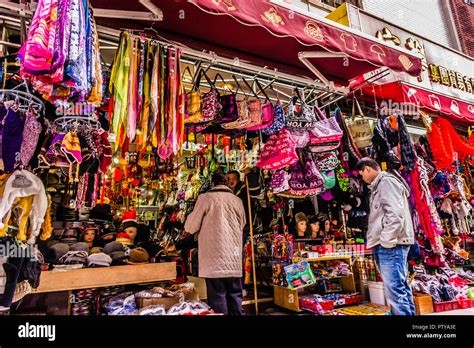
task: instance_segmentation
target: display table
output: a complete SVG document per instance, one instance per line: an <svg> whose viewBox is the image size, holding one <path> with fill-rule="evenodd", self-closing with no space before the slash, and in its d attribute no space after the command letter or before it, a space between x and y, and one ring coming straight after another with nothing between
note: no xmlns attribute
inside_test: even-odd
<svg viewBox="0 0 474 348"><path fill-rule="evenodd" d="M274 286L274 303L279 306L293 311L300 312L302 311L299 302L299 296L304 292L304 288L292 290L293 289L278 286ZM338 260L342 260L348 263L352 273L351 261L351 255L342 255L340 256L325 256L317 258L294 258L295 263L304 260L310 263L317 262L321 262ZM325 278L325 280L335 279L339 279L344 291L351 293L356 291L356 288L353 273L349 274L350 275ZM320 278L315 278L318 280L323 280Z"/></svg>
<svg viewBox="0 0 474 348"><path fill-rule="evenodd" d="M41 273L40 285L33 293L41 293L65 291L131 284L148 283L162 281L172 280L176 279L176 262L167 262L165 263L154 263L138 265L129 265L94 268L88 268L60 271L46 271Z"/></svg>

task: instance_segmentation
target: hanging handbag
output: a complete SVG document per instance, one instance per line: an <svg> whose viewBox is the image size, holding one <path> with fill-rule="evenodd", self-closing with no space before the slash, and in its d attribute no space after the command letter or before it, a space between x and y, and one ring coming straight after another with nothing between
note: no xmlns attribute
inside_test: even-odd
<svg viewBox="0 0 474 348"><path fill-rule="evenodd" d="M201 95L196 84L195 78L193 78L193 84L192 88L190 92L186 93L186 104L187 116L184 121L185 124L190 123L194 123L199 122L202 118L202 109L201 111L202 104ZM200 68L195 77L200 75ZM185 70L183 74L190 69Z"/></svg>
<svg viewBox="0 0 474 348"><path fill-rule="evenodd" d="M300 160L296 162L290 166L291 173L290 175L289 184L290 188L294 191L321 191L324 186L324 181L322 176L318 170L315 163L309 156L305 156L304 153L300 153Z"/></svg>
<svg viewBox="0 0 474 348"><path fill-rule="evenodd" d="M303 131L290 130L291 135L296 144L296 148L305 148L308 144L310 140L308 131L303 130Z"/></svg>
<svg viewBox="0 0 474 348"><path fill-rule="evenodd" d="M319 119L313 128L309 130L310 142L311 145L319 145L329 143L333 143L337 142L339 143L343 135L343 133L335 117L331 117L327 118L318 107L314 107L315 113Z"/></svg>
<svg viewBox="0 0 474 348"><path fill-rule="evenodd" d="M214 85L209 78L205 71L201 69L196 82L196 89L199 90L200 82L203 75L210 86L211 90L208 92L201 95L202 106L201 110L202 114L202 118L196 123L207 123L213 121L217 118L219 114L222 109L222 105L219 103L219 99L217 90Z"/></svg>
<svg viewBox="0 0 474 348"><path fill-rule="evenodd" d="M286 127L291 130L301 131L313 129L316 125L318 121L313 108L305 103L300 96L298 90L296 89L297 96L293 97L287 109L286 120ZM301 102L300 112L297 112L295 103L298 98Z"/></svg>
<svg viewBox="0 0 474 348"><path fill-rule="evenodd" d="M339 161L335 153L333 152L327 152L325 153L315 154L313 158L314 158L316 164L319 171L328 171L336 169L338 165Z"/></svg>
<svg viewBox="0 0 474 348"><path fill-rule="evenodd" d="M365 117L358 101L356 98L354 98L352 110L352 117L346 122L349 131L355 143L358 148L364 148L372 146L372 132L371 127L369 121ZM356 104L358 109L359 115L355 116L355 110Z"/></svg>
<svg viewBox="0 0 474 348"><path fill-rule="evenodd" d="M288 172L283 169L279 169L281 170L274 171L271 177L271 181L270 182L269 187L272 192L276 194L284 192L288 190L289 188L289 176Z"/></svg>
<svg viewBox="0 0 474 348"><path fill-rule="evenodd" d="M260 109L261 117L261 122L260 124L253 127L249 126L248 130L251 131L255 131L262 130L269 127L273 123L274 117L274 111L270 99L266 93L265 92L259 81L256 79L255 81L261 92L265 97L266 99L266 103L262 105Z"/></svg>
<svg viewBox="0 0 474 348"><path fill-rule="evenodd" d="M285 121L283 108L280 101L277 101L273 108L273 120L272 124L268 127L262 130L262 134L263 133L267 135L271 135L280 131L285 125Z"/></svg>
<svg viewBox="0 0 474 348"><path fill-rule="evenodd" d="M274 170L285 168L287 166L298 161L298 157L296 151L295 143L287 129L283 128L279 133L275 133L268 139L263 148L260 158L257 163L256 166L263 169Z"/></svg>

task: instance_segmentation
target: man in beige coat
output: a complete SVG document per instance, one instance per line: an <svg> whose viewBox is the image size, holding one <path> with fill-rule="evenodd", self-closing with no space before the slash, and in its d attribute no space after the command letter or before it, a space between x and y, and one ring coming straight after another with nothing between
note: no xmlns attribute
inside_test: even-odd
<svg viewBox="0 0 474 348"><path fill-rule="evenodd" d="M208 303L215 312L222 313L226 315L242 315L242 255L243 231L246 221L245 212L241 199L234 195L231 189L227 185L226 178L222 173L213 174L212 181L213 188L206 193L199 196L193 211L188 217L185 224L185 231L190 234L198 234L198 242L199 276L206 279Z"/></svg>

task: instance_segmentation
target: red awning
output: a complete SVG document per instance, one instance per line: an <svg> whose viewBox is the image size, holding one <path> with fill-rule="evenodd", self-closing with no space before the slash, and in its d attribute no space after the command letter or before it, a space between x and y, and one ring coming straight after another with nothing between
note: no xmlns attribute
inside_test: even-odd
<svg viewBox="0 0 474 348"><path fill-rule="evenodd" d="M172 0L154 0L155 5L163 11L163 21L156 22L153 26L162 36L182 43L192 48L211 50L220 55L231 58L235 57L290 73L315 77L298 57L298 53L310 51L342 53L350 57L328 57L312 61L321 73L330 80L345 85L353 78L374 69L374 66L385 66L417 76L421 69L421 59L407 51L385 45L383 42L347 28L341 28L337 23L329 24L327 20L316 20L301 14L273 4L267 0ZM92 0L92 5L97 8L103 8L134 11L144 9L137 1L122 1ZM104 25L110 25L116 28L142 28L149 27L149 23L98 18L97 23Z"/></svg>
<svg viewBox="0 0 474 348"><path fill-rule="evenodd" d="M474 124L474 104L437 93L402 82L393 82L380 85L373 84L362 88L361 94L369 101L374 101L374 95L378 100L390 101L400 103L410 103L416 105L434 112L439 112L454 120L465 123Z"/></svg>

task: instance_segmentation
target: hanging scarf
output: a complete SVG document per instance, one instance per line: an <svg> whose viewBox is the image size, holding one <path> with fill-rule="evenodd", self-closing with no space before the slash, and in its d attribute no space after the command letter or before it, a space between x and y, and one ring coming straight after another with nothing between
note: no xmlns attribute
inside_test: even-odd
<svg viewBox="0 0 474 348"><path fill-rule="evenodd" d="M154 147L158 147L158 139L156 133L156 124L158 119L159 109L159 96L161 96L160 89L159 73L160 65L160 47L158 46L155 52L153 62L153 66L151 79L150 92L150 109L149 128L152 133L152 143Z"/></svg>
<svg viewBox="0 0 474 348"><path fill-rule="evenodd" d="M410 136L408 132L404 118L401 114L397 114L398 131L400 148L400 152L402 164L404 168L409 171L413 170L415 163L417 159L417 155L412 142Z"/></svg>
<svg viewBox="0 0 474 348"><path fill-rule="evenodd" d="M143 85L143 101L141 123L141 134L139 138L137 143L138 147L141 151L145 151L149 137L149 123L151 102L150 97L150 91L151 75L153 67L153 46L147 41L146 46L145 71Z"/></svg>
<svg viewBox="0 0 474 348"><path fill-rule="evenodd" d="M128 95L127 120L127 126L126 128L127 132L127 136L130 142L134 141L136 134L137 109L138 87L137 83L138 57L138 40L132 40L131 58L130 61Z"/></svg>
<svg viewBox="0 0 474 348"><path fill-rule="evenodd" d="M115 150L119 148L124 144L125 140L126 116L125 118L128 102L128 93L129 77L131 54L131 45L132 41L130 37L125 33L123 37L125 43L120 47L125 47L121 53L119 62L120 63L116 72L116 77L113 89L115 93L114 96L114 101L115 105L114 116L112 126L113 131L116 135Z"/></svg>

